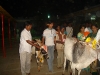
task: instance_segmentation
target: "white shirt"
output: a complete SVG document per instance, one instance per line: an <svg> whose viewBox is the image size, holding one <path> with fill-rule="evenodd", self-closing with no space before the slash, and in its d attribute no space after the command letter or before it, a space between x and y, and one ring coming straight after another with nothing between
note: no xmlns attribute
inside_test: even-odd
<svg viewBox="0 0 100 75"><path fill-rule="evenodd" d="M98 43L100 39L100 29L99 29L95 38Z"/></svg>
<svg viewBox="0 0 100 75"><path fill-rule="evenodd" d="M43 33L43 37L45 37L45 45L50 46L55 45L54 42L54 37L56 36L56 32L55 29L48 29L48 28L44 30Z"/></svg>
<svg viewBox="0 0 100 75"><path fill-rule="evenodd" d="M32 41L32 37L30 31L27 31L25 28L21 33L20 42L19 53L23 52L24 51L29 52L30 54L31 50L31 45L26 42L26 40L28 40Z"/></svg>
<svg viewBox="0 0 100 75"><path fill-rule="evenodd" d="M67 28L66 26L66 30L68 37L72 37L73 33L73 28L68 26Z"/></svg>

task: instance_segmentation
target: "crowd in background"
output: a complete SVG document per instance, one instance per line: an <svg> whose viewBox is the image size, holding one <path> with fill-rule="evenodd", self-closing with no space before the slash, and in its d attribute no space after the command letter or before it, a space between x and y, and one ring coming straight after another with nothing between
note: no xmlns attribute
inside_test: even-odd
<svg viewBox="0 0 100 75"><path fill-rule="evenodd" d="M82 23L78 29L77 25L74 29L72 23L70 22L68 23L64 22L64 23L60 25L60 24L55 26L55 29L54 27L54 23L52 21L48 21L46 24L47 28L46 27L43 31L42 37L41 41L42 39L42 45L46 45L48 50L47 51L49 59L47 59L48 67L49 72L53 72L53 68L54 52L55 48L57 52L57 68L59 69L63 67L64 59L64 43L66 38L67 40L67 37L73 37L77 38L78 41L83 41L83 42L89 37L91 37L93 39L96 37L98 30L99 29L97 25L89 23L83 24ZM21 69L22 75L26 75L26 72L29 75L30 75L30 63L32 62L28 62L31 60L31 47L32 45L35 46L33 42L32 41L32 37L30 31L32 27L32 24L30 22L26 22L24 30L21 32L20 43L19 53L20 53ZM95 70L94 67L98 66L97 60L98 61L97 59L96 61L95 61L85 69L82 70L86 70L92 73L92 75L96 74L97 72L96 68ZM78 31L76 35L74 35L75 30L76 31Z"/></svg>
<svg viewBox="0 0 100 75"><path fill-rule="evenodd" d="M63 59L63 54L64 46L62 42L59 43L58 41L63 41L63 43L66 38L67 40L67 37L76 37L78 41L82 41L85 42L85 41L89 36L92 40L96 37L99 27L98 29L98 25L90 23L91 22L86 22L85 24L81 24L78 28L77 26L74 28L72 23L70 22L66 23L65 21L62 25L57 25L55 29L56 29L56 48L58 56L57 57L57 67L60 68L63 66L63 61L62 63ZM82 70L86 70L87 72L91 72L92 75L97 75L97 70L94 68L100 65L100 62L97 60L93 61L95 62L91 62L93 63L86 68ZM76 31L76 34L73 33Z"/></svg>

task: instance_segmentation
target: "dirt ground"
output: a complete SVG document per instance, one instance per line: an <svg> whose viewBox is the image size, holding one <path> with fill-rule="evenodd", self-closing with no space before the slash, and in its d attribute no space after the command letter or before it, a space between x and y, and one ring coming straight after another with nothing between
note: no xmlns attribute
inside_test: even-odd
<svg viewBox="0 0 100 75"><path fill-rule="evenodd" d="M6 57L3 57L2 48L1 46L0 48L0 75L21 75L20 66L19 53L19 49L18 51L19 45L18 47L19 43L18 40L15 40L11 41L11 47L8 41L5 42ZM63 68L59 69L57 67L57 53L55 50L54 68L54 71L52 73L48 72L48 66L46 60L45 61L42 67L41 66L41 70L42 71L38 72L37 67L35 56L35 55L32 56L31 69L31 75L62 75ZM82 70L81 75L91 75L89 72L83 71ZM65 71L65 75L70 75L70 71Z"/></svg>

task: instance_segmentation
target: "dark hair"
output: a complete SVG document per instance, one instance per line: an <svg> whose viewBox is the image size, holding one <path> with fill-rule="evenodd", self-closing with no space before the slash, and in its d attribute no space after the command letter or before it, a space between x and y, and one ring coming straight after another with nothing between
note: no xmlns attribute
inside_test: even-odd
<svg viewBox="0 0 100 75"><path fill-rule="evenodd" d="M94 24L90 27L95 26L97 29L98 27L98 25L96 24Z"/></svg>
<svg viewBox="0 0 100 75"><path fill-rule="evenodd" d="M28 21L27 20L24 24L25 24L25 26L33 25L32 24L32 22Z"/></svg>
<svg viewBox="0 0 100 75"><path fill-rule="evenodd" d="M50 20L46 22L46 24L50 24L54 22Z"/></svg>
<svg viewBox="0 0 100 75"><path fill-rule="evenodd" d="M59 25L55 26L55 30L56 29L59 27L57 26L62 27Z"/></svg>
<svg viewBox="0 0 100 75"><path fill-rule="evenodd" d="M86 26L84 25L80 25L79 30L80 31L82 27L86 28Z"/></svg>
<svg viewBox="0 0 100 75"><path fill-rule="evenodd" d="M72 27L72 22L68 22L67 25L68 26Z"/></svg>
<svg viewBox="0 0 100 75"><path fill-rule="evenodd" d="M61 26L60 29L64 28L65 30L65 27L63 26Z"/></svg>

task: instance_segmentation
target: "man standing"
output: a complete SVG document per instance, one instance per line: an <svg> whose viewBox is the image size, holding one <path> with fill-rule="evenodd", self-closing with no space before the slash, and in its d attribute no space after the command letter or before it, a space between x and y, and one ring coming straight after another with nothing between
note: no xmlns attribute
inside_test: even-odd
<svg viewBox="0 0 100 75"><path fill-rule="evenodd" d="M20 38L20 48L19 46L20 59L21 69L22 75L30 75L30 67L31 61L30 63L31 59L31 49L32 41L32 37L30 31L32 27L32 24L28 21L26 22L25 23L25 28L22 30Z"/></svg>
<svg viewBox="0 0 100 75"><path fill-rule="evenodd" d="M56 38L56 42L57 56L57 68L59 69L63 67L64 61L64 42L66 38L66 36L64 32L65 32L65 28L64 27L60 27L59 30L58 32L57 30Z"/></svg>
<svg viewBox="0 0 100 75"><path fill-rule="evenodd" d="M67 28L66 26L67 37L72 37L73 35L73 29L71 25L73 24L69 23L68 24Z"/></svg>
<svg viewBox="0 0 100 75"><path fill-rule="evenodd" d="M53 22L50 21L46 24L48 25L48 29L47 27L43 32L43 36L42 41L43 45L45 42L45 46L46 45L48 50L47 50L49 58L50 59L47 59L49 70L49 72L52 72L53 71L53 67L54 53L55 39L56 41L55 36L56 38L56 32L54 28L53 30Z"/></svg>

